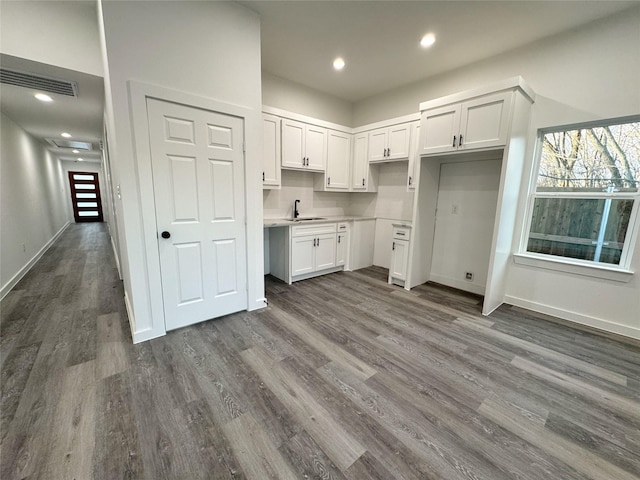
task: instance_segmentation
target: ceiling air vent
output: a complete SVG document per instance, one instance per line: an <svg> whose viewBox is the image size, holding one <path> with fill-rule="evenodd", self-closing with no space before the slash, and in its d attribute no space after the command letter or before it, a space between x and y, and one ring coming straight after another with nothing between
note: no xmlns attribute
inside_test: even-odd
<svg viewBox="0 0 640 480"><path fill-rule="evenodd" d="M46 141L54 147L59 148L74 149L88 151L94 150L92 144L87 142L76 141L54 138L56 139L47 138Z"/></svg>
<svg viewBox="0 0 640 480"><path fill-rule="evenodd" d="M62 80L33 74L0 68L0 82L6 84L27 88L44 92L76 97L78 92L77 83L73 81Z"/></svg>

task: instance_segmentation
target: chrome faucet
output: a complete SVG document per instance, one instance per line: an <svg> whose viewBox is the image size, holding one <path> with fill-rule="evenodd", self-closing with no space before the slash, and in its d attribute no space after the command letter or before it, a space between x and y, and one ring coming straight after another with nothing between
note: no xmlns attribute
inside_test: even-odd
<svg viewBox="0 0 640 480"><path fill-rule="evenodd" d="M294 206L293 217L294 219L299 217L298 205L300 202L299 198L294 201Z"/></svg>

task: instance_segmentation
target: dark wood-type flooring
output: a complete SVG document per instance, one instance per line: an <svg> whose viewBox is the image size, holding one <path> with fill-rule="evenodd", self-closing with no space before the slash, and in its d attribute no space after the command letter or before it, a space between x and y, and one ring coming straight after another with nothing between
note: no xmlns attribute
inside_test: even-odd
<svg viewBox="0 0 640 480"><path fill-rule="evenodd" d="M640 349L637 345L559 324L518 308L503 307L489 317L480 316L480 297L427 283L409 292L386 283L386 270L377 267L319 277L289 286L267 277L268 308L250 313L244 312L169 333L166 337L133 346L106 229L102 224L71 225L56 244L2 302L1 349L2 370L0 479L295 479L576 479L627 480L640 478Z"/></svg>

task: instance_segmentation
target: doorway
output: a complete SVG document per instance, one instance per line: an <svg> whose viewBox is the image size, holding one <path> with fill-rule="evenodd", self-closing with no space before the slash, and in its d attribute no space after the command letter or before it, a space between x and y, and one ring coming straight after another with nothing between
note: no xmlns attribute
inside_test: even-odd
<svg viewBox="0 0 640 480"><path fill-rule="evenodd" d="M92 172L86 172L68 171L72 205L75 222L79 223L84 222L103 222L103 215L98 177L98 173Z"/></svg>

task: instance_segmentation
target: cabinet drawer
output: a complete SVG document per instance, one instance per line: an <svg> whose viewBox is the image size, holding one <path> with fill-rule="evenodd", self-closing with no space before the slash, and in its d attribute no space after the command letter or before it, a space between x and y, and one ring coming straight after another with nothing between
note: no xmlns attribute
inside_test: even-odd
<svg viewBox="0 0 640 480"><path fill-rule="evenodd" d="M394 226L393 229L393 239L402 240L407 240L407 242L410 238L410 227L404 226Z"/></svg>
<svg viewBox="0 0 640 480"><path fill-rule="evenodd" d="M338 233L342 233L348 231L348 225L346 222L342 222L337 224L337 231Z"/></svg>
<svg viewBox="0 0 640 480"><path fill-rule="evenodd" d="M300 225L292 226L292 237L297 237L311 235L318 235L332 233L336 233L337 229L337 223L324 223L322 224Z"/></svg>

